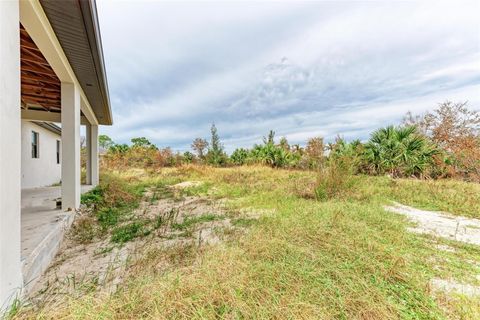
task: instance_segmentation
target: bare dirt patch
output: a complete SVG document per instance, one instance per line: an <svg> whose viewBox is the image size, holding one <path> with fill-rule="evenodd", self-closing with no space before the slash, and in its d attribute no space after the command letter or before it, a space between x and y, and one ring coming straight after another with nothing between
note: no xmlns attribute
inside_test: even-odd
<svg viewBox="0 0 480 320"><path fill-rule="evenodd" d="M471 297L480 297L480 286L470 285L472 284L461 283L451 279L447 280L443 279L435 278L430 281L430 285L433 291L440 291L450 293L454 293L463 295Z"/></svg>
<svg viewBox="0 0 480 320"><path fill-rule="evenodd" d="M392 206L387 206L384 208L388 211L401 214L406 216L412 221L416 223L416 226L409 229L413 232L432 235L448 239L476 245L480 245L480 220L478 219L468 218L460 216L455 216L447 213L422 210L396 203Z"/></svg>
<svg viewBox="0 0 480 320"><path fill-rule="evenodd" d="M387 206L384 208L388 211L401 214L406 216L417 225L408 229L416 233L432 235L441 238L458 241L475 245L480 245L480 220L452 215L447 213L422 210L396 203L392 206ZM443 292L449 294L457 294L469 297L475 297L480 296L480 286L467 283L460 282L454 279L450 279L432 278L429 283L433 292ZM433 244L437 250L448 252L456 252L456 249L448 245L442 244Z"/></svg>
<svg viewBox="0 0 480 320"><path fill-rule="evenodd" d="M185 181L180 183L179 183L172 186L173 188L182 189L188 188L191 187L197 187L203 184L203 182L199 181Z"/></svg>
<svg viewBox="0 0 480 320"><path fill-rule="evenodd" d="M160 251L189 246L199 247L218 244L236 234L245 232L245 225L234 223L242 218L256 219L263 213L252 210L245 212L236 212L229 209L225 200L221 199L214 200L208 197L200 196L179 196L176 190L200 185L196 183L187 182L178 186L167 187L172 193L164 192L161 197L157 188L151 188L146 190L138 208L134 212L133 217L130 221L143 221L147 219L154 221L155 227L148 235L136 238L123 244L116 244L112 242L109 236L99 239L87 244L81 244L72 236L67 236L51 266L31 291L32 301L50 303L58 301L61 296L67 294L77 296L90 292L114 292L128 274L128 269L137 259L141 259L145 252L155 249Z"/></svg>

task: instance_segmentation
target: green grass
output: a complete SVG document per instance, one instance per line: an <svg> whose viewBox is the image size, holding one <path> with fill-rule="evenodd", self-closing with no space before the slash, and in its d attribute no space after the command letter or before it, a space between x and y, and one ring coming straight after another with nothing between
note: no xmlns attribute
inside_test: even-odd
<svg viewBox="0 0 480 320"><path fill-rule="evenodd" d="M392 186L391 191L391 197L400 202L421 208L435 210L445 211L453 214L466 216L480 219L480 184L451 180L424 181L401 179L398 183Z"/></svg>
<svg viewBox="0 0 480 320"><path fill-rule="evenodd" d="M111 295L89 295L74 299L66 298L59 304L38 310L34 317L42 318L113 319L135 318L164 319L386 319L478 319L480 315L480 301L462 296L448 296L431 292L428 283L433 277L450 278L478 284L480 249L476 247L409 233L406 229L408 223L404 217L384 211L383 206L391 201L475 217L479 214L479 185L448 180L432 182L358 176L358 181L346 197L339 194L323 201L315 201L313 187L318 177L312 172L278 170L260 167L246 167L223 169L192 167L168 169L141 178L142 183L158 184L160 179L167 184L187 180L205 181L208 188L197 192L209 192L213 197L227 198L232 209L246 208L251 211L270 212L257 219L239 217L233 220L234 225L249 227L248 231L221 245L205 247L201 250L187 247L149 252L131 266L130 276L117 292ZM175 227L181 230L190 228L193 224L216 219L211 214L186 219ZM137 224L118 231L119 239L126 239L143 229ZM436 244L447 244L455 248L454 253L437 250ZM165 270L158 273L157 266L169 262Z"/></svg>
<svg viewBox="0 0 480 320"><path fill-rule="evenodd" d="M250 227L256 223L257 221L257 219L249 218L237 218L232 220L232 224L235 226L246 227Z"/></svg>
<svg viewBox="0 0 480 320"><path fill-rule="evenodd" d="M151 231L160 227L163 223L160 218L152 219L140 219L133 211L138 208L140 201L147 187L153 190L152 198L148 199L150 204L161 199L173 197L173 193L167 187L165 183L171 181L170 179L164 179L160 180L154 176L146 176L138 177L134 175L130 177L128 170L125 175L112 172L106 172L102 174L100 185L88 192L82 195L81 202L90 209L90 215L84 216L76 220L71 233L74 239L81 243L89 243L100 238L110 238L111 243L123 244L136 238L148 235Z"/></svg>
<svg viewBox="0 0 480 320"><path fill-rule="evenodd" d="M216 215L207 213L200 216L189 216L185 217L183 221L180 223L174 223L172 224L172 228L178 230L184 230L189 229L195 225L200 223L209 222L217 220L224 218L223 217Z"/></svg>
<svg viewBox="0 0 480 320"><path fill-rule="evenodd" d="M140 222L133 222L113 229L111 237L112 242L121 244L132 240L137 237L144 236L150 234L149 230L145 228L145 224Z"/></svg>

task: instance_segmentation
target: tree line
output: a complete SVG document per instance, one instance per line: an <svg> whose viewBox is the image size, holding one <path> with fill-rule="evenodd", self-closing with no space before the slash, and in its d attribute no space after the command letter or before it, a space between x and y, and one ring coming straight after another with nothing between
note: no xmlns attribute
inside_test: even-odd
<svg viewBox="0 0 480 320"><path fill-rule="evenodd" d="M447 101L440 104L434 111L419 115L407 113L402 123L375 130L365 142L359 140L347 141L339 135L333 142L325 143L323 137L313 137L307 141L304 147L297 144L290 144L284 136L277 141L273 129L263 138L262 143L256 144L249 148L236 148L230 156L225 151L215 124L211 126L210 139L200 138L194 139L191 145L192 152L188 151L183 153L174 152L169 148L160 149L144 137L132 138L131 145L123 144L115 144L108 136L100 136L99 143L106 152L103 158L104 164L110 167L119 167L134 166L155 168L195 163L216 166L226 166L260 164L278 168L287 168L316 170L327 166L340 165L346 170L356 173L379 175L388 174L395 177L411 177L428 178L459 177L480 182L480 112L469 109L467 102L454 103Z"/></svg>

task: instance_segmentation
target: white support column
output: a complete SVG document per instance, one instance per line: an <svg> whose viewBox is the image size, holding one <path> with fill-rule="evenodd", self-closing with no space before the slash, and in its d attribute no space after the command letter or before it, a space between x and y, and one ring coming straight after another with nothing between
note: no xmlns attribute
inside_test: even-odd
<svg viewBox="0 0 480 320"><path fill-rule="evenodd" d="M92 154L91 146L92 142L91 133L91 126L90 124L86 124L86 141L85 139L86 145L85 144L86 150L86 184L91 186L92 182L92 158L91 154Z"/></svg>
<svg viewBox="0 0 480 320"><path fill-rule="evenodd" d="M80 95L79 90L73 83L61 83L61 101L62 147L62 209L65 210L79 208L80 204L81 185L80 178Z"/></svg>
<svg viewBox="0 0 480 320"><path fill-rule="evenodd" d="M96 187L99 183L99 152L98 129L98 125L90 125L90 136L91 146L90 150L91 178L91 184Z"/></svg>
<svg viewBox="0 0 480 320"><path fill-rule="evenodd" d="M21 264L21 135L20 94L20 54L19 1L0 1L0 311L7 309L20 292L23 286Z"/></svg>

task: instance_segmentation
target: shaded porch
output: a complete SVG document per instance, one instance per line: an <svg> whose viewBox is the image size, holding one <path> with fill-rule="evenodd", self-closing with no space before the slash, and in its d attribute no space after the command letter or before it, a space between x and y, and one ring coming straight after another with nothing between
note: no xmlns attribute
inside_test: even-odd
<svg viewBox="0 0 480 320"><path fill-rule="evenodd" d="M0 316L16 299L21 298L31 281L45 269L60 245L64 231L73 219L72 211L80 207L80 194L86 189L81 187L81 125L86 125L86 182L92 185L98 184L98 135L99 125L112 125L112 118L95 1L47 1L14 0L0 2L0 55L2 59L2 83L0 91L0 195ZM58 124L61 134L60 138L45 135L45 139L41 138L39 132L32 129L22 131L22 123L43 123L49 125ZM23 173L36 178L24 186L50 185L53 180L62 182L60 187L21 190ZM62 209L58 209L55 199L61 198ZM31 155L22 158L22 150L30 151ZM50 171L54 165L55 170L60 166L60 180L57 176L58 171ZM46 149L39 153L42 145L53 146ZM55 179L45 179L55 175ZM42 171L39 175L31 174Z"/></svg>
<svg viewBox="0 0 480 320"><path fill-rule="evenodd" d="M61 186L54 186L48 187L25 189L22 190L21 204L21 259L25 288L28 291L48 267L50 262L57 252L65 232L73 221L74 215L74 211L64 211L57 207L57 199L61 198ZM81 185L81 192L82 194L92 189L93 185Z"/></svg>

